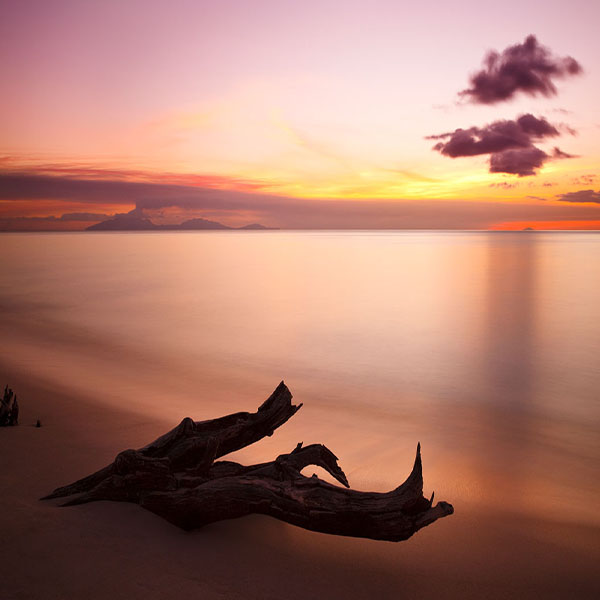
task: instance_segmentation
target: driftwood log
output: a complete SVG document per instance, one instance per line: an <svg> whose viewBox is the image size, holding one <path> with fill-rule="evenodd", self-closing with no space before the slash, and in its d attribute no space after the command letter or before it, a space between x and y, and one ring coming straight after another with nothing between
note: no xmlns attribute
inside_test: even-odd
<svg viewBox="0 0 600 600"><path fill-rule="evenodd" d="M334 454L322 444L298 445L292 452L278 456L274 461L250 466L217 459L271 435L303 406L293 406L290 390L281 382L270 397L253 413L241 412L212 420L197 422L187 417L175 428L139 450L126 450L118 454L114 462L95 473L64 487L59 488L43 499L71 497L63 507L99 500L135 502L187 531L216 521L244 516L252 513L265 514L310 530L333 534L392 541L406 540L422 527L453 513L453 506L443 501L433 506L433 496L427 500L423 495L422 465L419 444L412 471L404 483L388 493L374 493L351 490ZM300 472L309 465L321 466L345 487L330 484L313 475L309 478Z"/></svg>
<svg viewBox="0 0 600 600"><path fill-rule="evenodd" d="M0 400L0 426L13 426L18 425L19 407L16 394L7 385L4 390L3 396Z"/></svg>

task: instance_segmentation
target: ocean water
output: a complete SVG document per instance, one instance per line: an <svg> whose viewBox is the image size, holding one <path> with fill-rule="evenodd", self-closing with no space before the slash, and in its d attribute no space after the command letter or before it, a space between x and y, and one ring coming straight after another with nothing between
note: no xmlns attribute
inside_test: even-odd
<svg viewBox="0 0 600 600"><path fill-rule="evenodd" d="M326 443L339 458L353 488L385 491L399 484L409 473L418 440L423 446L425 492L455 504L457 518L472 511L501 511L523 519L540 517L562 523L599 527L600 477L600 233L376 232L272 232L0 234L0 312L1 358L5 369L71 390L87 399L162 420L168 428L187 415L200 420L239 410L254 410L283 378L304 408L272 437L237 454L240 461L263 461L292 449L298 441Z"/></svg>

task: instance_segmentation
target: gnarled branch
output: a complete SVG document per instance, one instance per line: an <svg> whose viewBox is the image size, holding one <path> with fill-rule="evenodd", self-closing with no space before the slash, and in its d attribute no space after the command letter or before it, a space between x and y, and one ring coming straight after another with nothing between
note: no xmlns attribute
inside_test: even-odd
<svg viewBox="0 0 600 600"><path fill-rule="evenodd" d="M198 528L209 523L255 513L268 515L304 528L325 533L394 541L407 539L421 528L453 512L452 506L444 501L434 505L423 496L422 460L419 444L412 472L404 483L388 493L362 492L350 489L346 476L338 464L336 456L324 445L314 444L304 447L301 442L291 453L281 455L271 462L248 466L229 461L214 460L271 434L300 408L291 404L292 396L283 381L255 413L238 413L210 421L196 422L186 417L177 427L141 449L121 452L112 464L81 480L56 490L45 499L75 496L64 505L72 505L99 500L113 500L135 502L184 529ZM323 481L316 476L307 477L300 472L309 465L321 466L345 487L340 487Z"/></svg>

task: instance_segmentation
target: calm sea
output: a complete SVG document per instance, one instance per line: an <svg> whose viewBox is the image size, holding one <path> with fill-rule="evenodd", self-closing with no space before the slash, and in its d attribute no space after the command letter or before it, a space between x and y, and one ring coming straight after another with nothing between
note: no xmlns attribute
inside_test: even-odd
<svg viewBox="0 0 600 600"><path fill-rule="evenodd" d="M200 419L257 407L283 378L303 409L271 438L241 453L240 460L266 460L293 448L298 441L325 443L337 454L354 488L385 491L399 484L410 470L417 441L422 442L426 493L452 502L458 511L499 510L581 524L598 524L600 393L600 233L370 232L280 232L2 234L0 291L2 360L11 369L65 387L94 400L163 419L166 428L187 415Z"/></svg>

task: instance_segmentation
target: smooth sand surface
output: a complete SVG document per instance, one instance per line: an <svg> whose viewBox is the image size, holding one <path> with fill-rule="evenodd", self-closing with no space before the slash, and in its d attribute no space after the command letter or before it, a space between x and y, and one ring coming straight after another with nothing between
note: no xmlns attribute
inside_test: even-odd
<svg viewBox="0 0 600 600"><path fill-rule="evenodd" d="M118 451L130 447L138 447L159 436L170 424L94 404L90 399L70 396L66 391L10 373L10 384L19 394L21 405L21 426L0 430L0 596L3 600L87 598L94 599L211 598L348 598L464 598L599 598L600 535L598 529L548 520L541 513L537 519L479 507L455 505L456 514L421 531L410 540L397 544L322 535L304 531L269 518L257 516L215 524L195 532L184 532L133 504L103 502L61 509L56 501L40 502L40 497L111 462ZM9 381L7 372L0 365L0 382ZM43 428L32 426L39 417Z"/></svg>

